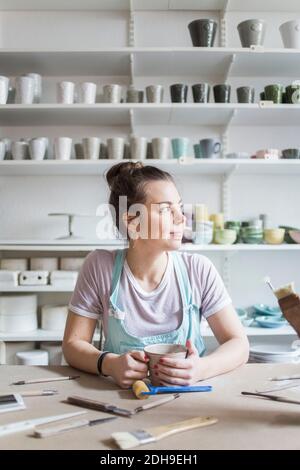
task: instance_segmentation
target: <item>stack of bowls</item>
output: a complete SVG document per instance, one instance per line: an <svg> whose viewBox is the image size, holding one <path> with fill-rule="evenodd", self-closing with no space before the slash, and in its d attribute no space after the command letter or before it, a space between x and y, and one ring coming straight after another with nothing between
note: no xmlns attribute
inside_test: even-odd
<svg viewBox="0 0 300 470"><path fill-rule="evenodd" d="M235 243L237 236L236 230L230 229L217 229L215 232L214 237L214 241L216 244L227 245Z"/></svg>
<svg viewBox="0 0 300 470"><path fill-rule="evenodd" d="M202 244L206 245L211 243L213 239L214 229L213 231L214 226L213 222L209 221L205 221L207 222L196 222L195 225L195 231L193 237L193 242L197 244Z"/></svg>
<svg viewBox="0 0 300 470"><path fill-rule="evenodd" d="M236 235L237 235L235 243L237 243L241 241L240 239L241 223L240 221L227 221L225 224L225 228L227 229L231 229L236 231Z"/></svg>
<svg viewBox="0 0 300 470"><path fill-rule="evenodd" d="M251 221L242 223L241 232L241 237L243 242L247 244L258 244L262 243L263 239L263 227L262 220L258 219L256 219Z"/></svg>

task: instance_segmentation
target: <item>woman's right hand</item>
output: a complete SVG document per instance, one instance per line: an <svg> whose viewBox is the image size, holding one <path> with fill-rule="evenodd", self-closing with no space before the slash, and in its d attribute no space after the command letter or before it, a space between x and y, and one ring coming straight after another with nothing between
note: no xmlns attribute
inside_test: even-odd
<svg viewBox="0 0 300 470"><path fill-rule="evenodd" d="M148 366L147 364L149 360L143 351L130 351L121 355L109 353L103 358L102 369L103 374L111 376L120 387L125 389L131 387L136 380L144 380L147 376L148 370Z"/></svg>

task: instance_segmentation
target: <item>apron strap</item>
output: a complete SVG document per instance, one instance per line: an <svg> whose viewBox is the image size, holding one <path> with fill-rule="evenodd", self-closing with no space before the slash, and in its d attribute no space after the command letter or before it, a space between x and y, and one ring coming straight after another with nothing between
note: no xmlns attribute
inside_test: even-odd
<svg viewBox="0 0 300 470"><path fill-rule="evenodd" d="M116 256L115 257L112 275L111 296L112 300L116 300L115 297L117 296L118 292L118 288L121 274L123 267L125 255L125 250L117 250Z"/></svg>
<svg viewBox="0 0 300 470"><path fill-rule="evenodd" d="M186 266L180 254L176 252L171 252L173 258L175 269L180 290L183 304L184 307L187 307L193 303L192 292L189 278Z"/></svg>

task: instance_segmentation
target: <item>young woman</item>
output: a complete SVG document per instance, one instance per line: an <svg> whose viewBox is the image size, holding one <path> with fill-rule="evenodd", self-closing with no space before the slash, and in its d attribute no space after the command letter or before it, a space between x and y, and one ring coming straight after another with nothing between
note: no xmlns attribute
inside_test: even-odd
<svg viewBox="0 0 300 470"><path fill-rule="evenodd" d="M111 167L106 176L110 191L109 203L115 212L117 229L129 239L129 249L115 251L95 250L88 255L80 272L78 280L69 305L69 312L63 343L63 352L69 364L76 368L93 373L112 377L120 387L128 388L137 380L147 377L147 359L143 352L144 346L155 343L176 343L185 344L188 350L188 357L184 359L163 358L156 373L162 384L188 385L234 369L247 361L249 347L247 338L223 283L212 262L203 255L179 252L185 221L181 199L171 175L157 168L132 162L124 162ZM205 349L200 330L201 315L206 318L220 346L211 354L204 356ZM91 344L96 324L101 319L103 323L105 340L104 350L100 351ZM127 196L127 206L121 210L120 196Z"/></svg>

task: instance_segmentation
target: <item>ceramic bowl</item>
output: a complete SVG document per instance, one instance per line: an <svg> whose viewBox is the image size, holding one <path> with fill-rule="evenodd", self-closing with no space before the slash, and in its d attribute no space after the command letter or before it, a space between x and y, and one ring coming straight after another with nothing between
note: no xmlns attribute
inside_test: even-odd
<svg viewBox="0 0 300 470"><path fill-rule="evenodd" d="M285 229L285 234L284 239L286 243L290 244L294 244L296 243L291 237L289 232L292 231L300 231L300 229L298 228L282 225L280 225L279 228L281 228Z"/></svg>
<svg viewBox="0 0 300 470"><path fill-rule="evenodd" d="M243 320L247 318L247 311L245 309L241 308L236 308L236 311L241 321L242 320Z"/></svg>
<svg viewBox="0 0 300 470"><path fill-rule="evenodd" d="M285 230L281 228L276 228L274 229L265 229L264 232L264 241L268 244L282 244L284 241ZM299 242L300 244L300 239Z"/></svg>
<svg viewBox="0 0 300 470"><path fill-rule="evenodd" d="M281 311L279 307L274 307L263 304L254 304L253 306L254 312L255 314L259 315L270 316L274 316L279 317L282 315Z"/></svg>
<svg viewBox="0 0 300 470"><path fill-rule="evenodd" d="M213 226L214 226L213 222L208 221L206 222L197 222L195 225L195 231L193 235L193 242L197 244L202 244L206 245L211 243L213 240Z"/></svg>
<svg viewBox="0 0 300 470"><path fill-rule="evenodd" d="M242 227L241 230L241 237L243 242L249 244L257 244L262 243L263 239L263 232L261 229L250 227Z"/></svg>
<svg viewBox="0 0 300 470"><path fill-rule="evenodd" d="M261 316L257 316L255 319L255 320L259 327L268 328L277 328L283 326L287 324L287 321L282 317L277 317Z"/></svg>
<svg viewBox="0 0 300 470"><path fill-rule="evenodd" d="M217 230L215 231L214 240L216 244L232 244L236 241L237 235L236 231L232 229L224 229L220 230Z"/></svg>
<svg viewBox="0 0 300 470"><path fill-rule="evenodd" d="M290 229L289 234L291 238L295 243L300 244L300 231L298 230L291 230Z"/></svg>

